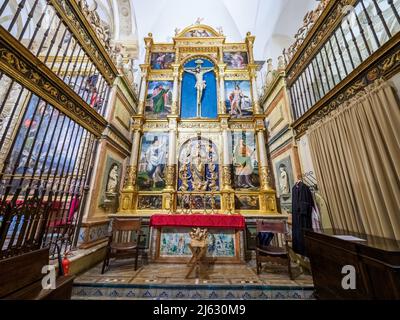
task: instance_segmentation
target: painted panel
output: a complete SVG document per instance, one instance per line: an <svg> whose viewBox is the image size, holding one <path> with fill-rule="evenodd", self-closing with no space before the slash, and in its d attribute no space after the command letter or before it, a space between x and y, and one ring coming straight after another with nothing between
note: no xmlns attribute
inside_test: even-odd
<svg viewBox="0 0 400 320"><path fill-rule="evenodd" d="M239 210L260 210L259 196L257 195L236 195L235 200L235 208Z"/></svg>
<svg viewBox="0 0 400 320"><path fill-rule="evenodd" d="M152 53L151 58L151 68L155 70L169 69L171 68L171 64L175 61L175 53Z"/></svg>
<svg viewBox="0 0 400 320"><path fill-rule="evenodd" d="M223 58L225 64L226 62L228 70L229 69L243 69L247 67L248 63L248 56L247 52L224 52L224 56Z"/></svg>
<svg viewBox="0 0 400 320"><path fill-rule="evenodd" d="M139 195L138 198L138 209L147 210L155 210L162 209L162 196L160 195Z"/></svg>
<svg viewBox="0 0 400 320"><path fill-rule="evenodd" d="M146 191L159 191L165 188L166 167L168 150L168 142L169 138L168 133L162 132L157 132L153 133L147 132L142 136L141 150L138 171L138 182L139 190Z"/></svg>
<svg viewBox="0 0 400 320"><path fill-rule="evenodd" d="M243 81L237 81L229 80L225 82L225 100L227 112L231 115L232 118L240 119L244 118L248 118L253 116L253 112L251 100L251 88L250 81L245 80Z"/></svg>
<svg viewBox="0 0 400 320"><path fill-rule="evenodd" d="M190 228L163 228L162 231L160 241L160 257L191 257L192 255L188 246L191 240L189 234L191 230ZM229 230L222 230L215 229L209 230L210 234L208 239L209 243L207 255L209 257L235 257L236 250L235 245L235 231Z"/></svg>
<svg viewBox="0 0 400 320"><path fill-rule="evenodd" d="M145 109L145 114L148 119L165 119L171 111L172 101L172 95L173 81L150 81L148 84L147 95Z"/></svg>
<svg viewBox="0 0 400 320"><path fill-rule="evenodd" d="M233 185L236 190L258 190L260 186L257 153L255 136L254 132L241 131L243 132L232 132L232 155L233 153L234 178Z"/></svg>

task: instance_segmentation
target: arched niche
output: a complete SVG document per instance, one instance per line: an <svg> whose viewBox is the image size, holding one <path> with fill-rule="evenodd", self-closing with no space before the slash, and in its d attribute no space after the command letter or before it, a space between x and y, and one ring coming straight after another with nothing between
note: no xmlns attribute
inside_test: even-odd
<svg viewBox="0 0 400 320"><path fill-rule="evenodd" d="M178 178L178 190L181 191L200 192L215 191L219 191L219 155L217 146L212 140L198 136L188 140L181 145L178 156L179 171Z"/></svg>
<svg viewBox="0 0 400 320"><path fill-rule="evenodd" d="M206 83L206 88L204 89L202 98L201 117L197 117L197 101L196 78L194 75L187 72L183 73L181 88L181 119L203 118L208 119L216 119L218 115L217 102L217 88L215 71L211 71L204 75L203 79ZM184 69L191 69L197 67L199 59L204 62L201 65L202 68L215 68L215 64L209 57L197 56L186 61L183 65Z"/></svg>

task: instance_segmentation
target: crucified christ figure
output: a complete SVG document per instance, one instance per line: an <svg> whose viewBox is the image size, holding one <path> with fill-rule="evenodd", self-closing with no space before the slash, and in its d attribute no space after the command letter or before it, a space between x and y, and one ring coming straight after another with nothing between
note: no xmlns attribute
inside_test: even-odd
<svg viewBox="0 0 400 320"><path fill-rule="evenodd" d="M198 60L196 61L197 65L195 68L186 68L183 70L193 75L196 77L196 81L195 88L197 91L197 112L196 117L199 118L201 117L201 102L203 95L203 91L205 90L206 86L206 82L203 78L205 74L214 70L214 68L202 68L201 65L203 62L202 60Z"/></svg>

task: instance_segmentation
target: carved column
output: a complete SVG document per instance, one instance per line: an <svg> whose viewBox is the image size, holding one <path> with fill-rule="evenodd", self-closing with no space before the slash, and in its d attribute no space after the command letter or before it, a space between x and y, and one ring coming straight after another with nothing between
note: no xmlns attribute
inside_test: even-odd
<svg viewBox="0 0 400 320"><path fill-rule="evenodd" d="M121 193L120 209L119 211L123 213L136 213L137 193L137 179L138 167L139 149L143 123L143 116L134 116L133 133L132 149L129 164L126 171L123 189Z"/></svg>
<svg viewBox="0 0 400 320"><path fill-rule="evenodd" d="M147 76L150 65L145 64L141 64L143 65L140 65L142 73L141 77L141 81L139 97L138 110L138 114L140 115L144 114L144 110L146 97L147 85Z"/></svg>
<svg viewBox="0 0 400 320"><path fill-rule="evenodd" d="M261 185L260 206L261 212L266 214L277 213L276 197L276 193L271 184L271 178L268 163L268 158L266 146L266 142L264 133L265 129L264 120L264 115L259 115L256 119L257 140L259 160L259 165L260 173L259 173Z"/></svg>
<svg viewBox="0 0 400 320"><path fill-rule="evenodd" d="M176 209L176 188L175 190L176 182L177 160L176 150L177 136L177 116L168 116L169 124L169 146L166 179L166 187L163 191L163 208L170 213L175 213Z"/></svg>
<svg viewBox="0 0 400 320"><path fill-rule="evenodd" d="M219 69L219 104L218 113L221 114L226 114L225 97L225 72L226 64L220 64L218 65Z"/></svg>
<svg viewBox="0 0 400 320"><path fill-rule="evenodd" d="M222 202L222 209L224 213L229 214L233 214L235 210L234 201L234 191L232 187L232 149L231 145L230 132L228 124L229 115L220 116L222 133L223 158L222 161L222 186L221 190Z"/></svg>
<svg viewBox="0 0 400 320"><path fill-rule="evenodd" d="M173 72L173 88L172 103L172 107L171 114L173 115L177 115L179 114L178 103L179 83L179 64L172 64Z"/></svg>

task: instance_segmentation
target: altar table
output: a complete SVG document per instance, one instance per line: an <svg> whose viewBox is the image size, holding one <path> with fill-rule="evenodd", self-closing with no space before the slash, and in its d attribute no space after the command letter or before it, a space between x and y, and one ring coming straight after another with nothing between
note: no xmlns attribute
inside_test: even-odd
<svg viewBox="0 0 400 320"><path fill-rule="evenodd" d="M185 215L167 215L153 215L150 220L150 226L155 227L165 227L169 226L178 227L194 227L209 228L230 229L234 229L241 230L245 228L245 218L241 215L224 215L220 214L210 215L199 214Z"/></svg>
<svg viewBox="0 0 400 320"><path fill-rule="evenodd" d="M209 244L207 252L207 257L217 263L242 263L244 260L244 240L245 218L241 215L227 215L217 214L213 215L197 214L178 214L174 215L158 214L150 217L150 226L152 227L151 258L154 262L179 263L187 263L192 255L189 247L190 239L189 233L195 228L207 228L209 232Z"/></svg>

